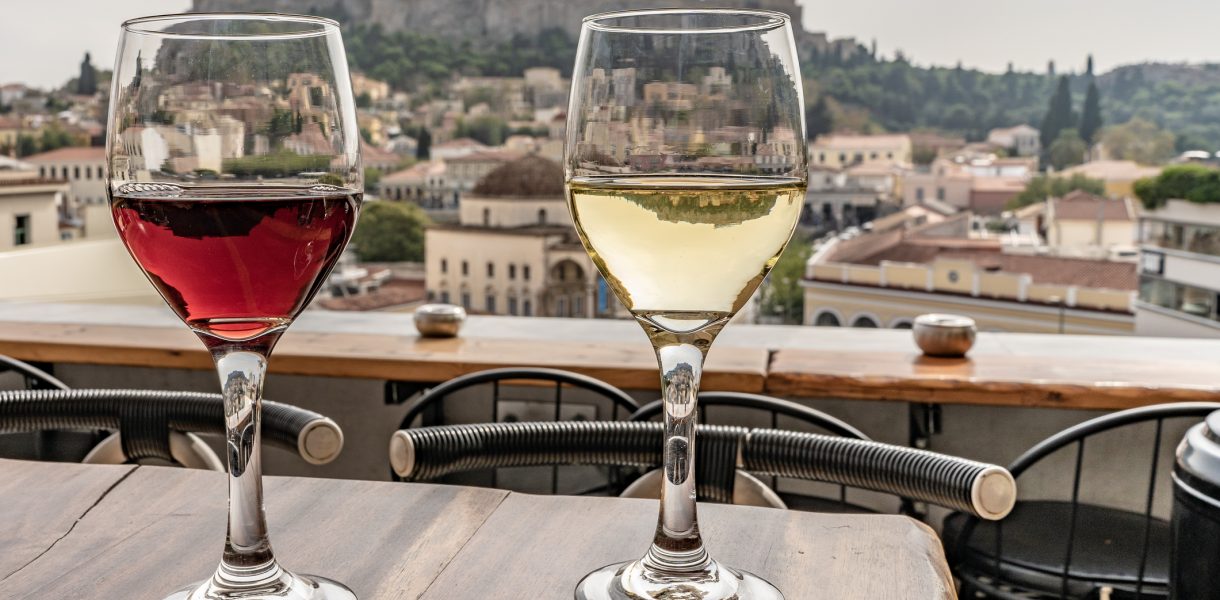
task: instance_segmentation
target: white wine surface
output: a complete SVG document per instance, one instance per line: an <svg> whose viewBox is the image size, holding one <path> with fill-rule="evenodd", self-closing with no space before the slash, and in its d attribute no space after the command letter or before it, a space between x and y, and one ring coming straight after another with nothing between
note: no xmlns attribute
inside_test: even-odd
<svg viewBox="0 0 1220 600"><path fill-rule="evenodd" d="M801 179L739 176L654 176L573 178L568 185L569 206L580 237L595 264L626 308L639 318L705 315L707 320L732 316L743 306L782 253L798 220L806 189Z"/></svg>

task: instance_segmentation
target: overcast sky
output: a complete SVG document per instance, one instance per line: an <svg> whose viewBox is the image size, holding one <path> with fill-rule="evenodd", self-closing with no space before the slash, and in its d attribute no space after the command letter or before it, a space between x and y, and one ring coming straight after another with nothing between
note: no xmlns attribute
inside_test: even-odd
<svg viewBox="0 0 1220 600"><path fill-rule="evenodd" d="M1170 61L1220 61L1220 38L1215 33L1220 20L1220 3L1213 0L1057 0L797 0L805 6L805 25L808 30L828 32L832 37L853 36L866 43L876 38L881 53L889 57L899 48L919 64L953 65L960 59L966 66L1001 72L1010 60L1021 70L1044 70L1048 59L1055 60L1059 71L1082 70L1086 54L1093 52L1099 72L1118 65L1149 60ZM0 0L0 83L18 81L46 88L61 84L76 73L84 51L92 52L96 66L109 68L113 60L120 22L129 17L183 11L190 0Z"/></svg>

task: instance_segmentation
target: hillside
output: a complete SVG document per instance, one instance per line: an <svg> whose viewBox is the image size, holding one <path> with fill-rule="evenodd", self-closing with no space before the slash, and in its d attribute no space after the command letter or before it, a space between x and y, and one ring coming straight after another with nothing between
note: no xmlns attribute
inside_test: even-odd
<svg viewBox="0 0 1220 600"><path fill-rule="evenodd" d="M580 19L590 13L655 5L652 0L309 0L194 0L194 11L259 10L314 13L334 17L344 24L350 60L354 66L399 88L435 94L454 73L473 75L517 75L528 66L553 66L570 73ZM1023 123L1039 125L1056 81L1053 75L1027 72L987 73L967 68L917 66L904 57L880 58L848 39L832 44L824 33L798 32L809 107L824 93L836 127L868 131L908 131L914 129L937 129L981 140L989 129ZM1138 115L1178 135L1178 149L1220 150L1220 65L1148 64L1123 66L1097 76L1105 124L1118 124ZM767 8L791 14L799 24L802 8L792 0L734 0L717 4ZM1089 79L1084 74L1070 76L1078 111ZM707 6L700 0L667 0L666 6ZM826 125L826 118L810 113L811 132Z"/></svg>

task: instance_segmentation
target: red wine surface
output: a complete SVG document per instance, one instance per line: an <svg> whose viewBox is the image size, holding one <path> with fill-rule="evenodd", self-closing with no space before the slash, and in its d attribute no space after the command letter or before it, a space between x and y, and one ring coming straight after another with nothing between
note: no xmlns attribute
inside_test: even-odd
<svg viewBox="0 0 1220 600"><path fill-rule="evenodd" d="M255 186L183 187L155 184L136 184L123 187L111 195L112 212L119 234L130 253L172 309L196 332L225 341L243 341L282 330L300 313L323 284L350 237L363 194L329 186L301 187Z"/></svg>

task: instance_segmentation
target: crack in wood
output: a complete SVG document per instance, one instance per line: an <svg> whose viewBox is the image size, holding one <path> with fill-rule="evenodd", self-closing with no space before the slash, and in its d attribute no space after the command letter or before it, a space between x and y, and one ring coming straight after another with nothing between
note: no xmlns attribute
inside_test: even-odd
<svg viewBox="0 0 1220 600"><path fill-rule="evenodd" d="M35 562L48 553L61 541L71 534L77 525L97 506L119 485L134 473L139 468L139 464L130 469L103 491L95 501L82 512L70 526L66 532L57 538L45 549L17 569L0 578L0 583L6 581L12 576L17 574Z"/></svg>

